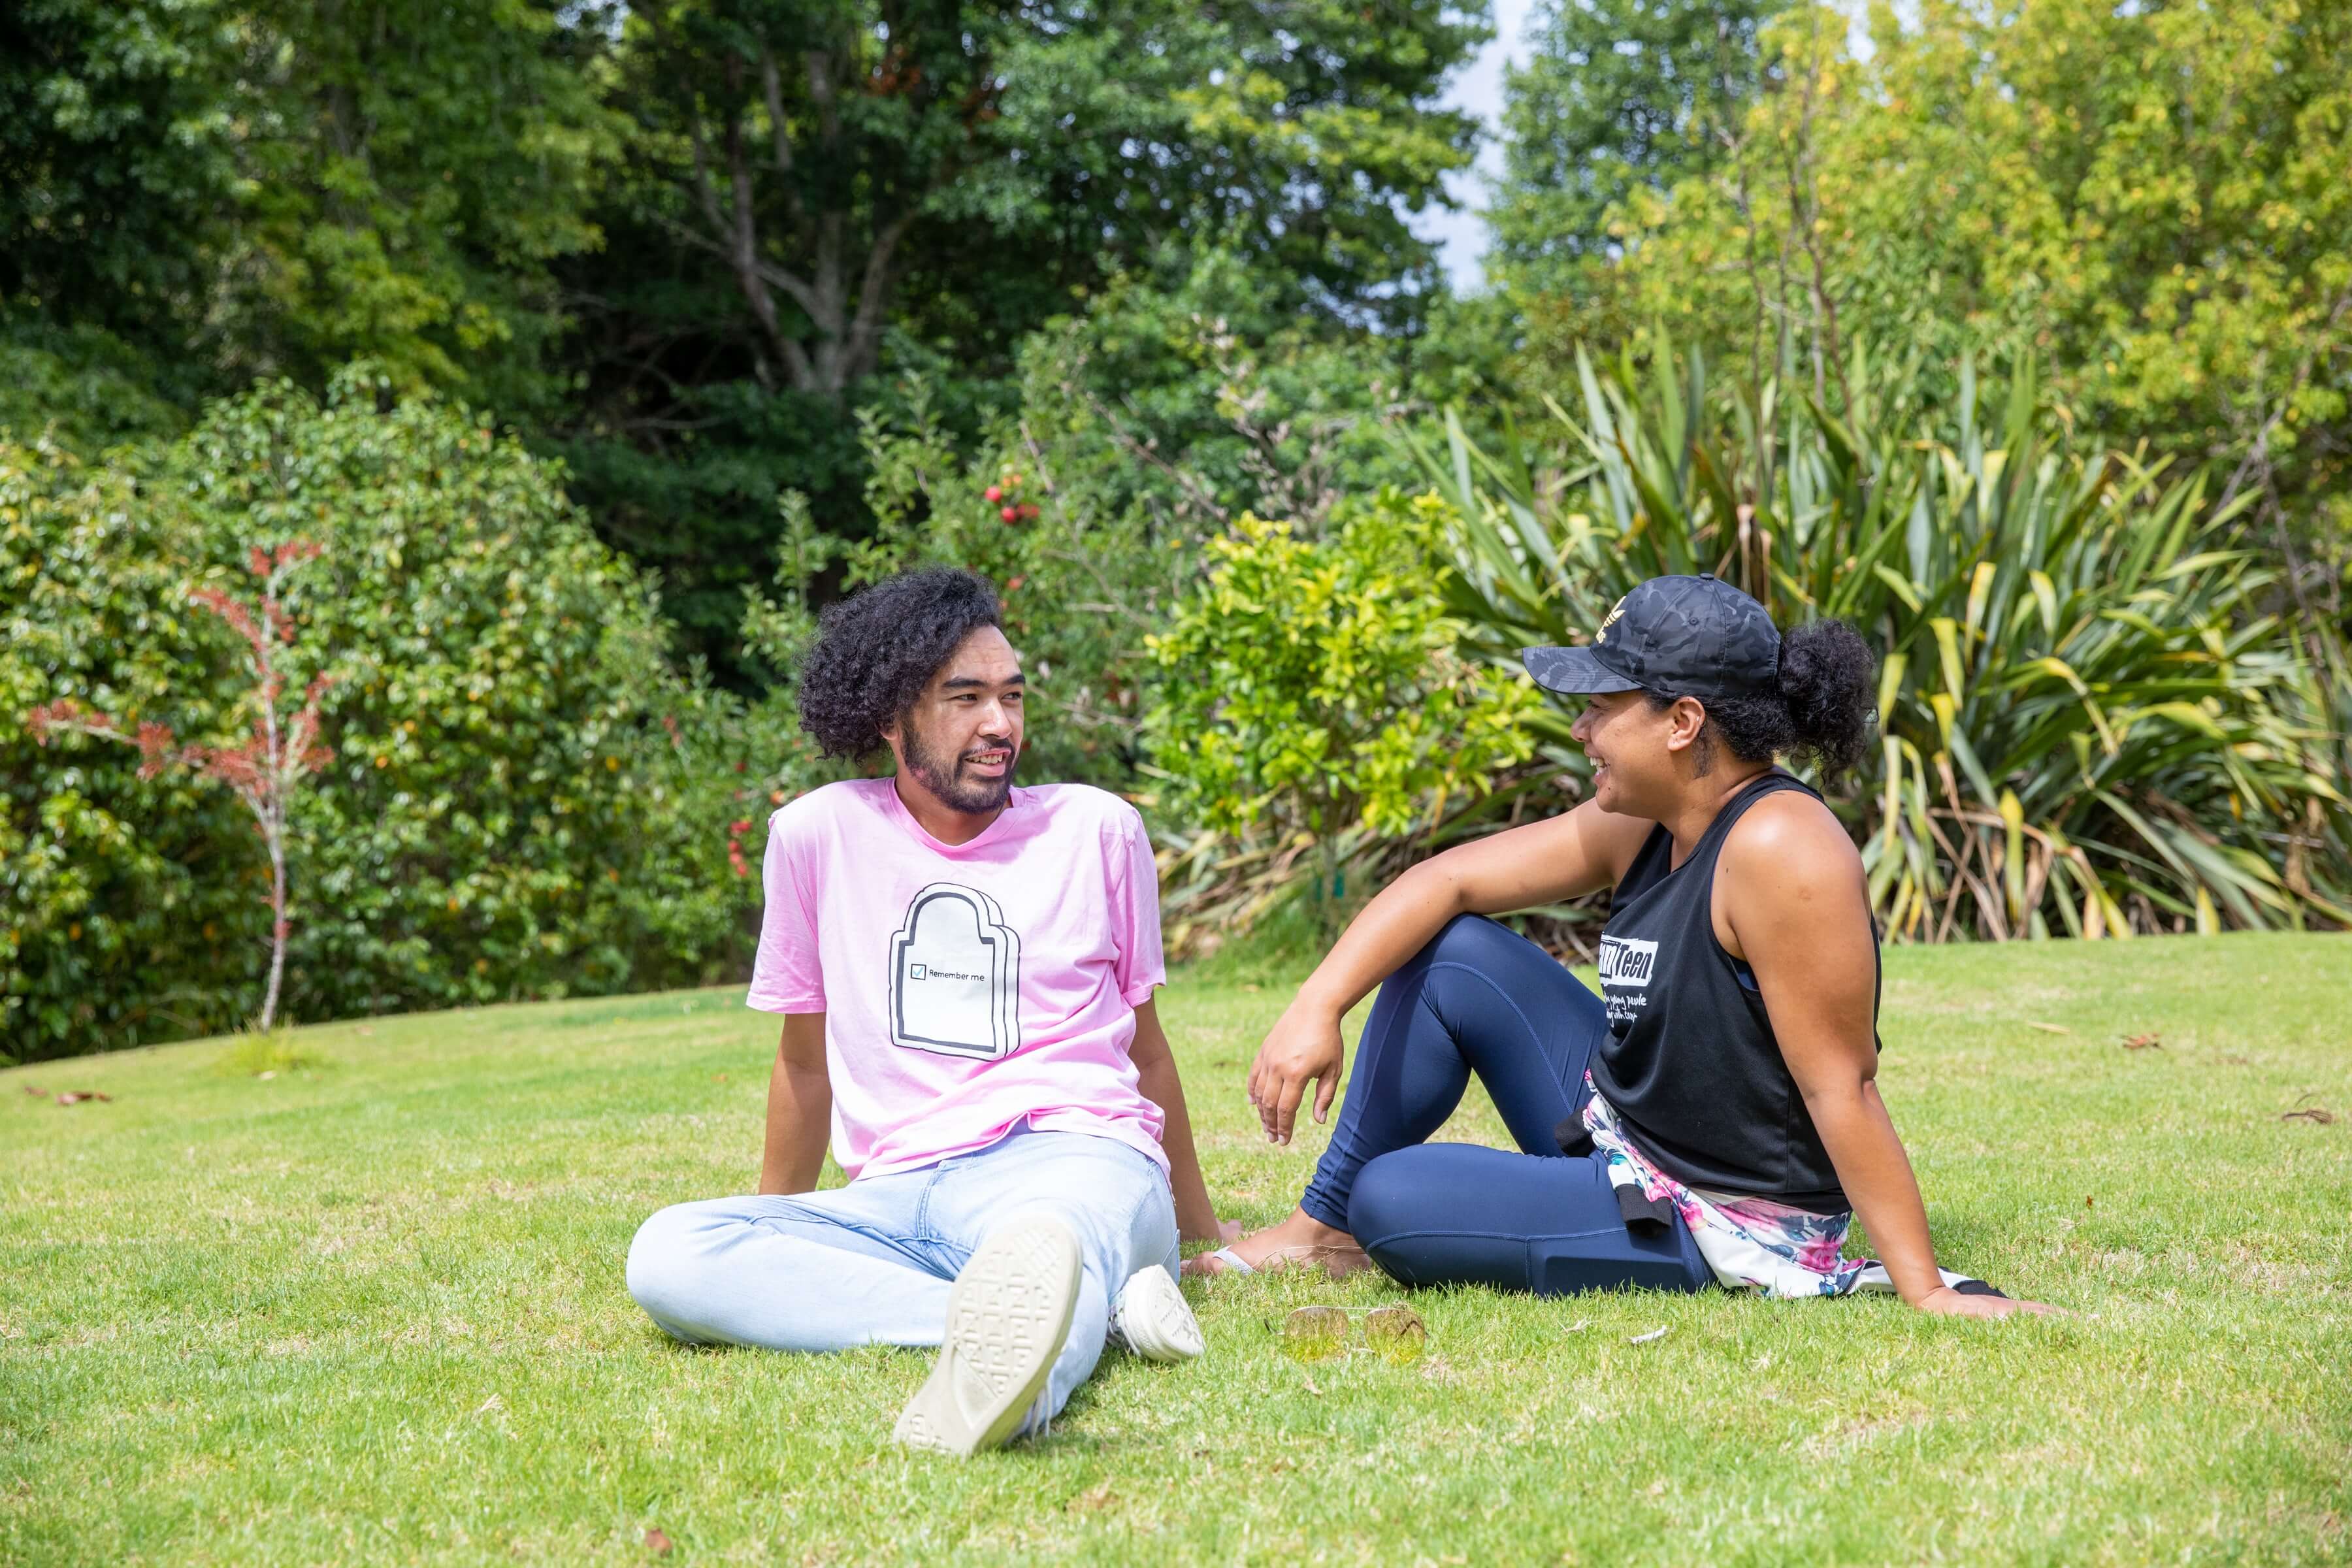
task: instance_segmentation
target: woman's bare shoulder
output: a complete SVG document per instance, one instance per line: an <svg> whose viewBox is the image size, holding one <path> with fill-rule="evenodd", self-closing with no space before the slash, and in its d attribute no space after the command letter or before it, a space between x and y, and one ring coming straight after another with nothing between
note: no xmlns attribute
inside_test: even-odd
<svg viewBox="0 0 2352 1568"><path fill-rule="evenodd" d="M1832 883L1843 886L1861 873L1861 855L1844 826L1827 805L1811 795L1795 790L1780 790L1746 810L1726 838L1721 859L1738 879L1750 876L1763 885L1797 890Z"/></svg>

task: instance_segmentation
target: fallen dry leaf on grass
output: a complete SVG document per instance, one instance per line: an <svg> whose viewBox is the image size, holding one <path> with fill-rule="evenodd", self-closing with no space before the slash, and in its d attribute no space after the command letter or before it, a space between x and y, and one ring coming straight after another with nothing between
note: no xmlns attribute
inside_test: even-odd
<svg viewBox="0 0 2352 1568"><path fill-rule="evenodd" d="M2331 1124L2336 1121L2336 1114L2331 1110L2320 1106L2307 1106L2305 1102L2315 1097L2307 1093L2299 1099L2294 1109L2281 1114L2281 1120L2305 1120L2321 1125Z"/></svg>
<svg viewBox="0 0 2352 1568"><path fill-rule="evenodd" d="M1668 1326L1662 1326L1654 1330L1631 1338L1628 1342L1632 1344L1641 1344L1652 1342L1663 1339L1669 1331Z"/></svg>
<svg viewBox="0 0 2352 1568"><path fill-rule="evenodd" d="M2150 1048L2163 1048L2159 1036L2153 1032L2121 1037L2125 1049L2137 1051Z"/></svg>
<svg viewBox="0 0 2352 1568"><path fill-rule="evenodd" d="M24 1086L23 1092L28 1095L38 1097L45 1097L48 1092L37 1085L27 1084Z"/></svg>
<svg viewBox="0 0 2352 1568"><path fill-rule="evenodd" d="M2063 1036L2071 1035L2071 1030L2064 1026L2046 1022L2032 1020L2024 1020L2027 1026L2048 1033Z"/></svg>
<svg viewBox="0 0 2352 1568"><path fill-rule="evenodd" d="M1311 1373L1304 1374L1304 1385L1307 1392L1311 1394L1319 1397L1323 1394L1323 1391L1312 1377Z"/></svg>
<svg viewBox="0 0 2352 1568"><path fill-rule="evenodd" d="M109 1094L99 1091L59 1091L54 1097L56 1103L65 1107L91 1100L110 1102L112 1097Z"/></svg>
<svg viewBox="0 0 2352 1568"><path fill-rule="evenodd" d="M657 1528L648 1528L645 1533L645 1544L649 1551L657 1555L666 1555L672 1550L672 1542L664 1531Z"/></svg>
<svg viewBox="0 0 2352 1568"><path fill-rule="evenodd" d="M1067 1507L1072 1511L1097 1511L1108 1505L1112 1500L1112 1489L1109 1482L1105 1481L1072 1499Z"/></svg>

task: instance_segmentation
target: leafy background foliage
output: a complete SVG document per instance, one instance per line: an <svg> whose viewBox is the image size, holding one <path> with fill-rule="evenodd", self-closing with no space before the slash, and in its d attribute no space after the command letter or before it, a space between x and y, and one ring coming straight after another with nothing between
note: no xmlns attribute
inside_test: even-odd
<svg viewBox="0 0 2352 1568"><path fill-rule="evenodd" d="M1178 862L1191 874L1178 898L1186 914L1170 935L1177 947L1257 913L1266 884L1247 873L1268 853L1277 872L1306 852L1316 871L1310 900L1327 936L1345 899L1339 869L1370 844L1438 829L1449 798L1484 795L1494 774L1527 760L1533 747L1525 719L1536 701L1528 685L1465 659L1456 649L1469 627L1445 612L1445 589L1453 575L1440 556L1444 504L1386 490L1343 511L1324 541L1301 540L1290 524L1244 515L1230 533L1209 542L1206 581L1177 606L1165 633L1150 639L1160 679L1147 725L1163 786L1154 804L1204 829ZM1213 859L1219 834L1241 839L1240 854Z"/></svg>
<svg viewBox="0 0 2352 1568"><path fill-rule="evenodd" d="M230 574L251 541L309 537L324 549L289 600L303 633L286 658L293 682L332 672L322 729L335 760L296 808L289 1010L317 1016L699 982L740 961L751 886L727 869L722 826L791 743L665 660L663 629L641 579L594 539L548 466L451 405L423 397L378 403L388 388L364 366L340 378L323 404L282 383L221 405L134 489L89 483L60 455L16 455L5 572L40 584L7 656L7 689L173 721L184 736L228 727L216 675L225 649L185 607L185 583ZM62 742L37 757L12 706L0 736L33 788L14 799L8 861L30 908L7 991L31 1026L11 1039L17 1055L45 1055L100 1034L127 1042L240 1018L266 924L251 830L162 780L142 785L95 743Z"/></svg>
<svg viewBox="0 0 2352 1568"><path fill-rule="evenodd" d="M255 854L232 817L87 745L31 746L24 712L67 695L215 737L236 728L224 648L184 596L280 535L328 542L299 647L334 667L333 772L296 828L297 1017L740 975L764 811L826 777L795 731L792 671L816 607L901 564L952 561L994 577L1039 691L1028 776L1087 778L1149 804L1177 933L1317 932L1409 858L1578 799L1583 769L1554 709L1518 703L1519 742L1432 773L1423 752L1267 783L1276 758L1423 709L1402 650L1484 668L1531 637L1575 637L1634 574L1709 561L1791 616L1846 613L1887 653L1886 744L1846 810L1894 931L1925 941L2342 922L2347 905L2346 572L2352 567L2348 13L2279 0L2120 7L2089 0L1874 11L1862 49L1844 14L1804 0L1538 0L1507 94L1487 288L1457 292L1408 223L1474 155L1474 125L1438 95L1487 28L1486 5L1373 0L1236 6L685 0L620 4L30 0L0 13L0 1053L44 1055L233 1026L256 988ZM1350 711L1304 650L1361 637L1382 697ZM1318 587L1333 571L1394 581L1368 616ZM1591 911L1556 910L1534 925L1573 949ZM1213 574L1265 574L1265 599L1216 592Z"/></svg>
<svg viewBox="0 0 2352 1568"><path fill-rule="evenodd" d="M12 1058L230 1028L258 998L269 923L260 845L237 801L179 771L141 781L137 752L92 742L37 746L24 721L37 704L73 696L131 722L169 714L183 734L226 731L236 689L226 630L188 599L188 584L212 576L139 480L119 468L87 465L56 446L0 445L0 888L7 915L0 923L0 1034Z"/></svg>
<svg viewBox="0 0 2352 1568"><path fill-rule="evenodd" d="M1658 574L1713 571L1759 596L1784 624L1822 616L1847 619L1881 652L1882 754L1844 799L1883 920L1897 938L2091 934L2346 921L2352 898L2345 871L2352 831L2323 683L2334 677L2272 613L2279 574L2251 543L2243 519L2252 497L2216 506L2205 479L2075 442L2030 376L1998 395L1963 365L1960 395L1948 407L1926 407L1912 366L1853 367L1861 386L1843 419L1768 381L1752 399L1706 384L1702 361L1664 351L1651 364L1580 363L1580 400L1538 439L1495 453L1476 449L1457 425L1422 455L1458 510L1459 608L1498 665L1532 642L1584 642L1624 590ZM1564 740L1567 714L1546 726Z"/></svg>

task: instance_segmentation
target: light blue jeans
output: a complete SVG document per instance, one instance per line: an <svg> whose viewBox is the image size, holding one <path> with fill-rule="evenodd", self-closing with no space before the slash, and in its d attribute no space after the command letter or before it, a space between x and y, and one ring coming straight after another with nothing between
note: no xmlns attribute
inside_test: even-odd
<svg viewBox="0 0 2352 1568"><path fill-rule="evenodd" d="M1048 1414L1058 1412L1094 1369L1103 1347L1111 1301L1132 1273L1157 1264L1178 1271L1178 1231L1167 1177L1147 1155L1113 1138L1023 1128L986 1148L917 1170L856 1181L841 1189L793 1195L752 1195L677 1205L657 1212L639 1227L626 1258L626 1288L656 1324L680 1341L823 1352L871 1343L936 1348L943 1339L950 1283L985 1236L1013 1219L1044 1212L1064 1220L1079 1239L1082 1283L1067 1342L1050 1375Z"/></svg>

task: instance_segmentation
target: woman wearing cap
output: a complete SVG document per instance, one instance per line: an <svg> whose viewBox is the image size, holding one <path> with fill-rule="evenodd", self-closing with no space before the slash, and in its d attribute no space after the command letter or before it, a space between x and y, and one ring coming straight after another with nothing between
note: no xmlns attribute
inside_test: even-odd
<svg viewBox="0 0 2352 1568"><path fill-rule="evenodd" d="M1294 1214L1192 1266L1210 1274L1314 1261L1339 1274L1373 1261L1405 1283L1475 1282L1545 1294L1634 1285L1695 1291L1715 1281L1788 1298L1888 1289L1927 1311L1991 1317L2035 1306L1937 1266L1912 1166L1875 1087L1879 954L1859 854L1817 793L1774 764L1780 755L1810 757L1832 777L1860 756L1872 714L1874 660L1856 633L1832 620L1780 635L1756 600L1712 576L1653 578L1628 593L1586 647L1528 649L1528 669L1547 689L1589 699L1572 731L1593 762L1591 797L1561 816L1460 846L1407 870L1359 914L1263 1042L1249 1091L1270 1139L1286 1144L1310 1081L1318 1121L1336 1097L1345 1011L1379 986L1339 1124ZM1573 898L1612 887L1597 998L1538 946L1485 917ZM1476 1074L1522 1152L1429 1142ZM1858 1213L1882 1261L1840 1259L1849 1221Z"/></svg>

